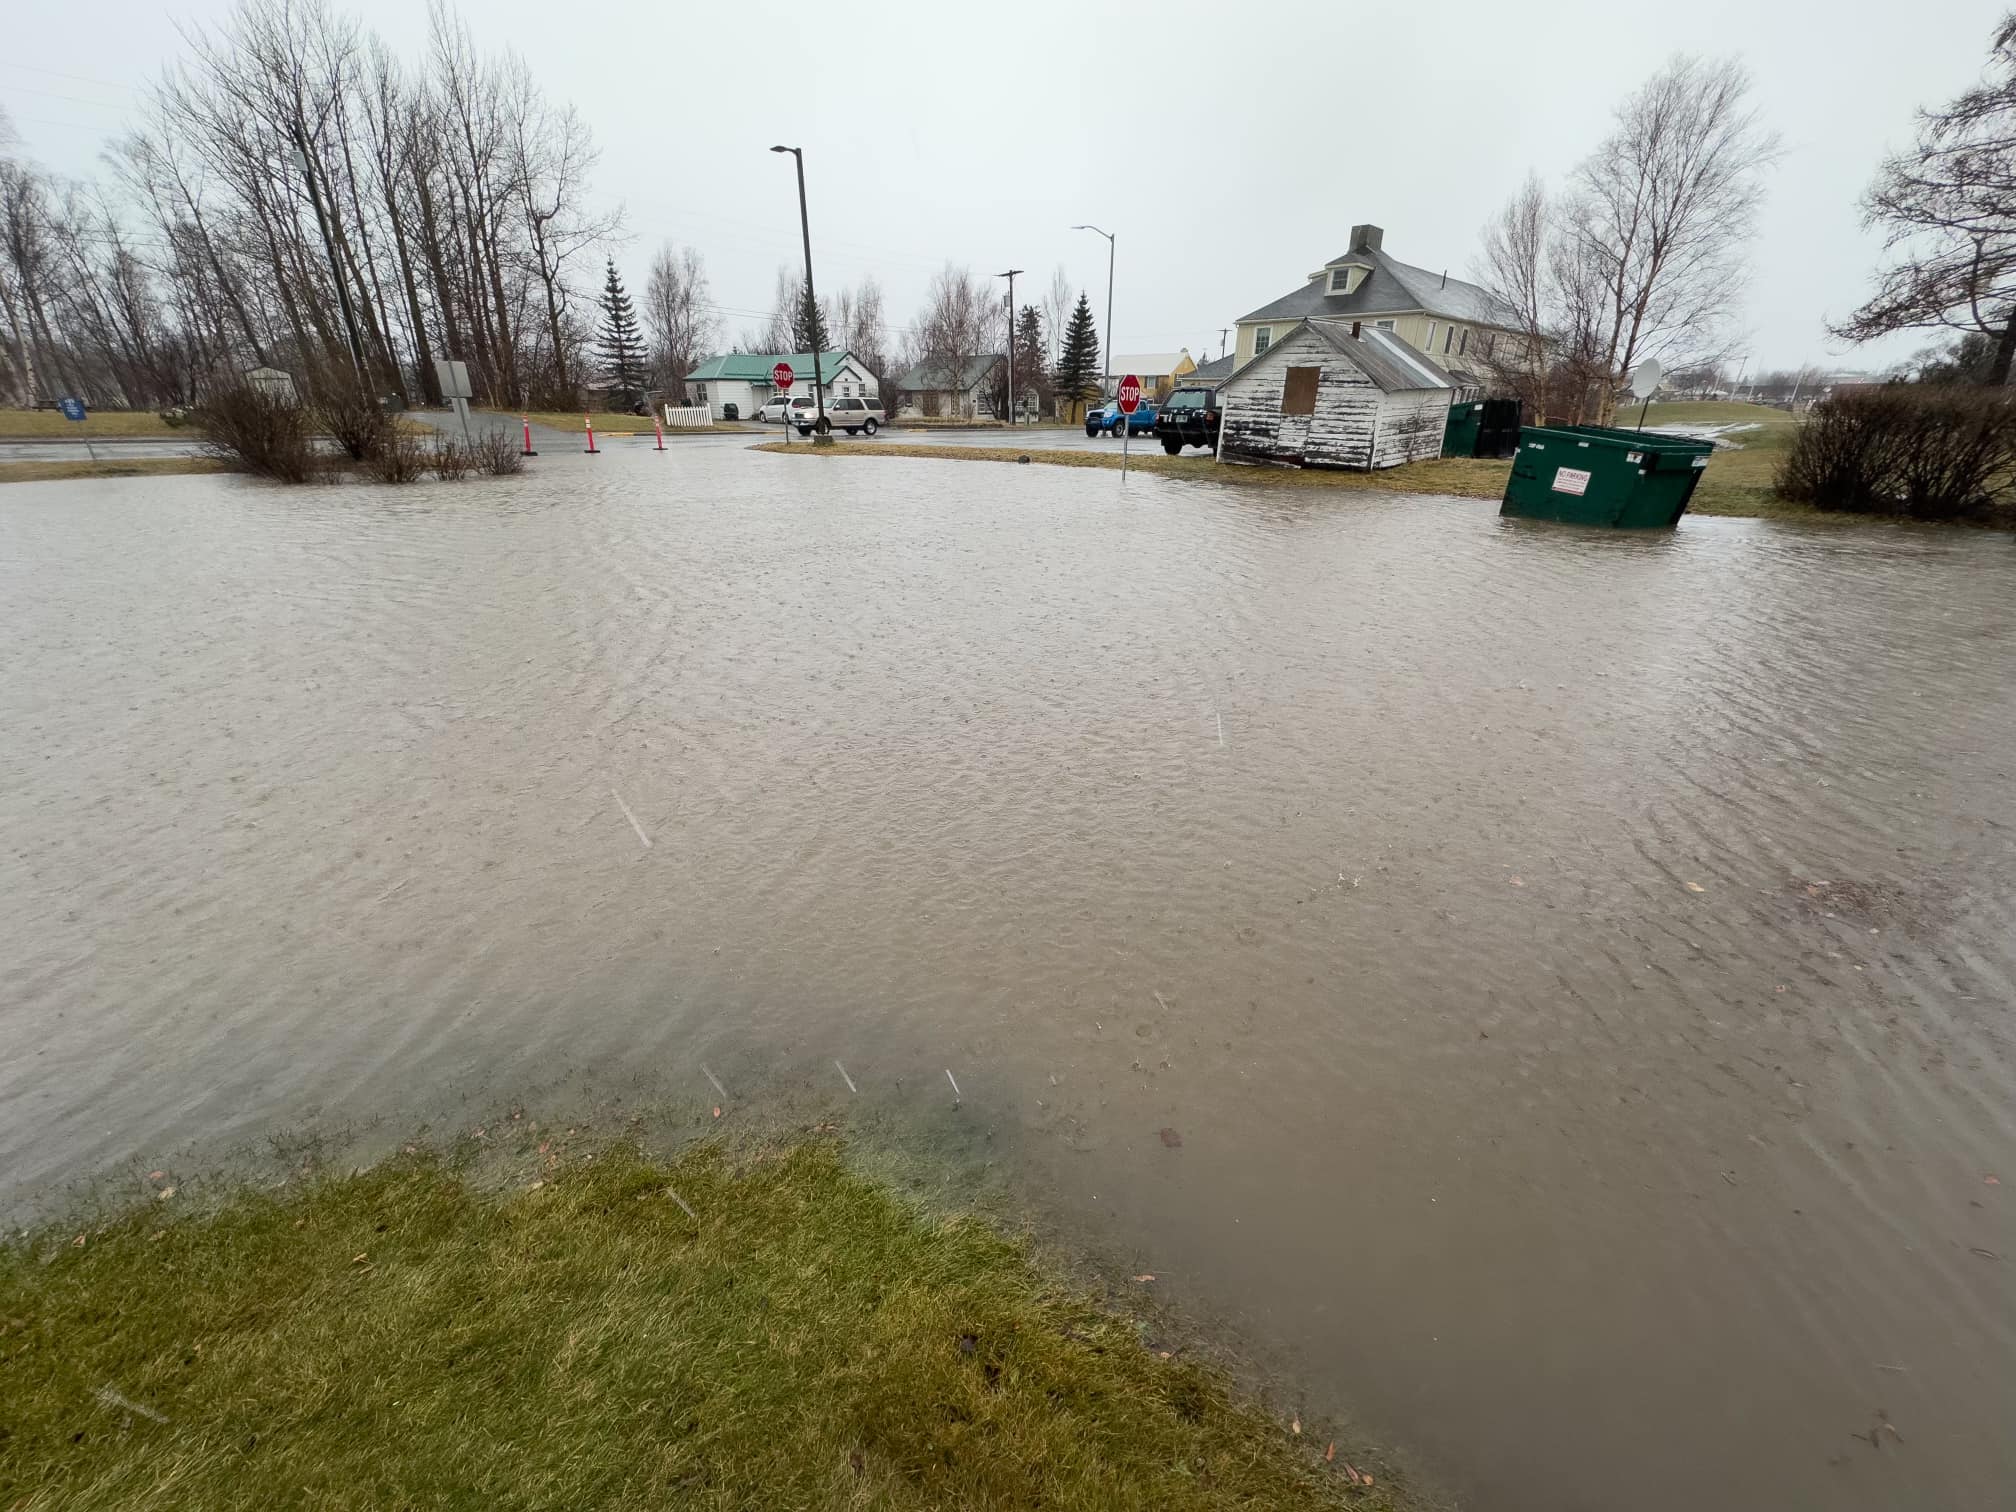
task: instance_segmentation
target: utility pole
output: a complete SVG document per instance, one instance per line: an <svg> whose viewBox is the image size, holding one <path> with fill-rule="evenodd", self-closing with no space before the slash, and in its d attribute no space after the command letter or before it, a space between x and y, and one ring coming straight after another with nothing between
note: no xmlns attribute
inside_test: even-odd
<svg viewBox="0 0 2016 1512"><path fill-rule="evenodd" d="M1015 384L1015 349L1016 341L1015 306L1013 297L1014 279L1025 270L1011 269L995 276L1005 278L1008 282L1007 305L1008 414L1007 423L1012 427L1015 422L1015 415L1017 392Z"/></svg>
<svg viewBox="0 0 2016 1512"><path fill-rule="evenodd" d="M815 405L818 417L814 430L816 444L830 444L831 436L823 405L823 383L818 338L817 302L813 282L813 270L803 165L802 148L777 145L769 149L774 153L791 153L796 161L796 171L805 261L805 295L808 308L814 317L812 324L812 347Z"/></svg>
<svg viewBox="0 0 2016 1512"><path fill-rule="evenodd" d="M336 255L309 153L305 132L298 121L289 124L295 145L296 163L303 172L334 281L340 309L345 325L353 367L360 393L366 390L363 369L362 346L346 280Z"/></svg>
<svg viewBox="0 0 2016 1512"><path fill-rule="evenodd" d="M1220 350L1219 357L1222 359L1225 354L1226 341L1230 328L1221 328L1219 333L1220 335Z"/></svg>
<svg viewBox="0 0 2016 1512"><path fill-rule="evenodd" d="M1094 225L1075 225L1071 229L1084 229L1093 231L1109 241L1109 276L1105 339L1102 345L1102 400L1111 384L1113 351L1112 324L1113 283L1115 248L1115 236Z"/></svg>

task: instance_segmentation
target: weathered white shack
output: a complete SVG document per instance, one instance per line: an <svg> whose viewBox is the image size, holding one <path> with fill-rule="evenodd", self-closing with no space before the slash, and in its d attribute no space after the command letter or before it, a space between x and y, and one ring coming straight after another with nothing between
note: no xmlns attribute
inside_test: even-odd
<svg viewBox="0 0 2016 1512"><path fill-rule="evenodd" d="M1218 387L1223 413L1219 455L1224 459L1361 470L1381 469L1440 455L1449 408L1468 388L1391 331L1358 323L1304 319Z"/></svg>

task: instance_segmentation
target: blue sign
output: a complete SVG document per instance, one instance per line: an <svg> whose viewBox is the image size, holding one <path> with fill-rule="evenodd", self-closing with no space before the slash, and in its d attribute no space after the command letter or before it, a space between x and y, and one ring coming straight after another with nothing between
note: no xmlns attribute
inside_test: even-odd
<svg viewBox="0 0 2016 1512"><path fill-rule="evenodd" d="M72 397L65 397L59 401L59 409L66 420L73 422L81 422L87 418L87 408L83 400Z"/></svg>

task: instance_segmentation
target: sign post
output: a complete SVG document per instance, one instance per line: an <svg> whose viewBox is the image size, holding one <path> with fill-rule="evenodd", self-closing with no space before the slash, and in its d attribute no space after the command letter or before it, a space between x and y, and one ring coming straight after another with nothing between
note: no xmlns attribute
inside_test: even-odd
<svg viewBox="0 0 2016 1512"><path fill-rule="evenodd" d="M66 422L81 423L88 418L88 410L84 401L74 397L64 397L59 402L58 407ZM87 435L84 443L87 449L87 454L95 464L96 460L95 451Z"/></svg>
<svg viewBox="0 0 2016 1512"><path fill-rule="evenodd" d="M1137 375L1129 374L1122 379L1117 392L1117 403L1123 417L1121 425L1122 438L1123 480L1126 476L1128 465L1128 447L1131 434L1131 417L1139 407L1141 395L1141 384Z"/></svg>
<svg viewBox="0 0 2016 1512"><path fill-rule="evenodd" d="M771 381L774 393L788 400L790 390L795 380L795 371L787 362L779 361L771 371ZM788 446L791 427L790 412L788 402L782 418L784 433L784 443Z"/></svg>
<svg viewBox="0 0 2016 1512"><path fill-rule="evenodd" d="M1643 400L1638 430L1642 433L1651 396L1657 392L1663 377L1661 365L1656 359L1647 359L1633 371L1630 381L1631 393Z"/></svg>

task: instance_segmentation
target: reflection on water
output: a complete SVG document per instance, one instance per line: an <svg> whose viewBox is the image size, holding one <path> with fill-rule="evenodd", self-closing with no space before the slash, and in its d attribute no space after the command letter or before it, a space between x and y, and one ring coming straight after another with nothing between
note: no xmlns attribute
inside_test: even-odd
<svg viewBox="0 0 2016 1512"><path fill-rule="evenodd" d="M1040 468L796 461L699 448L557 461L542 478L428 490L276 492L217 478L12 487L0 501L4 673L0 1165L12 1203L70 1175L316 1121L421 1120L568 1072L706 1098L699 1062L732 1084L832 1081L837 1056L869 1099L942 1098L944 1067L1049 1216L1149 1261L1174 1301L1229 1318L1314 1407L1346 1405L1490 1507L1987 1506L2007 1487L2016 1370L2010 769L2016 741L2007 539L1980 534L1689 521L1673 536L1615 536L1497 520L1490 505L1356 496L1324 501ZM1880 1407L1905 1441L1860 1441Z"/></svg>

